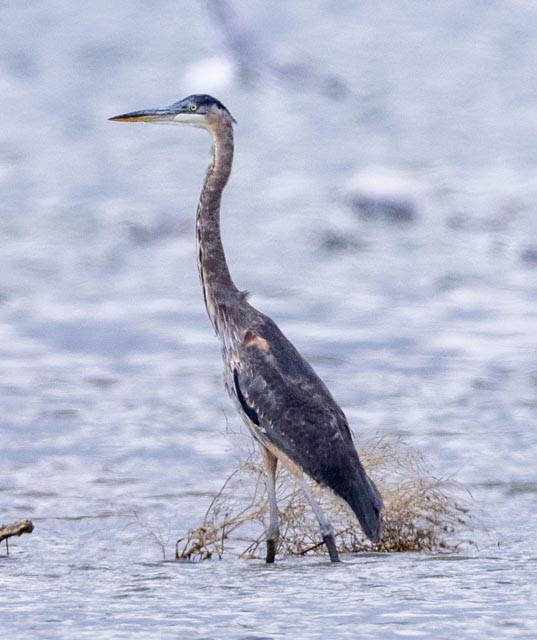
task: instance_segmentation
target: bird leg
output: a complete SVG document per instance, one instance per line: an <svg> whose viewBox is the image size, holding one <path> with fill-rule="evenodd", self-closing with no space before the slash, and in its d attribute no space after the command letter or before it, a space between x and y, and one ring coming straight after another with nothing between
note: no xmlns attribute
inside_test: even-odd
<svg viewBox="0 0 537 640"><path fill-rule="evenodd" d="M340 560L335 542L333 528L319 504L313 495L306 479L302 478L301 483L301 487L318 521L323 541L327 548L331 562L340 562Z"/></svg>
<svg viewBox="0 0 537 640"><path fill-rule="evenodd" d="M266 447L261 447L266 469L266 485L268 497L269 509L269 525L266 538L266 544L267 548L266 555L266 563L274 563L279 536L279 516L276 498L276 471L278 459Z"/></svg>

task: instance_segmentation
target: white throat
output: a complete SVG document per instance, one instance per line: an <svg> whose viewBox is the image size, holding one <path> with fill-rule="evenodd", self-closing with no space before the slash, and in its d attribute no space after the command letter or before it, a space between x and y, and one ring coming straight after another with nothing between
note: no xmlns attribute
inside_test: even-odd
<svg viewBox="0 0 537 640"><path fill-rule="evenodd" d="M194 127L207 129L207 126L204 115L195 113L180 113L176 115L171 119L166 121L167 123L171 124L192 126Z"/></svg>

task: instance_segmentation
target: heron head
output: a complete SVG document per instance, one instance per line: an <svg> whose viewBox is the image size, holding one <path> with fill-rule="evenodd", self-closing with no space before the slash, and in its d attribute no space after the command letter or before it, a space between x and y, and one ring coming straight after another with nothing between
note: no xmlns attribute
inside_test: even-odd
<svg viewBox="0 0 537 640"><path fill-rule="evenodd" d="M215 121L228 117L232 122L236 122L227 109L220 101L208 95L202 95L191 95L167 107L156 109L149 109L127 113L110 118L113 121L128 121L149 122L158 124L185 125L209 129Z"/></svg>

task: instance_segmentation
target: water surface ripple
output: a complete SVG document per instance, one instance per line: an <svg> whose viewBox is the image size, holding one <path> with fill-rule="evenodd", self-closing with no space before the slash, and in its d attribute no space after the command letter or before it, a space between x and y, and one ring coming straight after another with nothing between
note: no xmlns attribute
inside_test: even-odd
<svg viewBox="0 0 537 640"><path fill-rule="evenodd" d="M296 2L277 11L263 2L234 3L236 21L221 26L203 3L156 2L1 2L0 75L0 236L0 522L32 518L35 532L12 541L10 557L0 554L0 624L5 638L157 638L254 640L274 638L537 638L537 359L537 249L536 8L530 3L460 3ZM255 305L273 317L320 373L348 415L359 445L382 434L421 452L436 476L450 476L468 490L480 525L471 544L452 554L360 555L333 567L322 558L289 559L272 566L229 558L196 565L172 562L175 541L200 521L210 501L247 446L235 433L241 426L222 387L218 348L205 314L195 266L194 214L211 141L200 131L112 124L106 118L120 112L167 104L200 89L218 95L238 118L236 164L224 201L223 231L230 268L239 286L252 291ZM379 183L405 202L403 209L364 205L363 193Z"/></svg>

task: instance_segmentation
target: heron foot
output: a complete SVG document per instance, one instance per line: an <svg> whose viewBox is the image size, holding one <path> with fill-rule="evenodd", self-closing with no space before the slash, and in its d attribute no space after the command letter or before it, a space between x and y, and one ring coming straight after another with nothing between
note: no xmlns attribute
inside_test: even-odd
<svg viewBox="0 0 537 640"><path fill-rule="evenodd" d="M323 541L327 548L331 562L335 563L336 562L341 562L337 549L335 541L333 534L329 534L324 536L323 537Z"/></svg>
<svg viewBox="0 0 537 640"><path fill-rule="evenodd" d="M274 563L275 559L276 551L276 541L267 539L266 548L267 546L266 559L266 564L270 564Z"/></svg>

